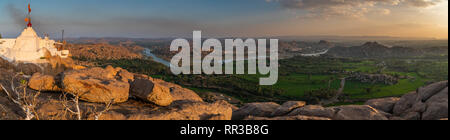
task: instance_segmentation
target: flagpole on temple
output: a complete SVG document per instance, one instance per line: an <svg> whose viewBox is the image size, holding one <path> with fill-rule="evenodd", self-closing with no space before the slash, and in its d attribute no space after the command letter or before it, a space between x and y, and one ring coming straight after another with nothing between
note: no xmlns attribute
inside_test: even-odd
<svg viewBox="0 0 450 140"><path fill-rule="evenodd" d="M32 27L31 18L31 0L30 1L28 5L28 22L27 27Z"/></svg>

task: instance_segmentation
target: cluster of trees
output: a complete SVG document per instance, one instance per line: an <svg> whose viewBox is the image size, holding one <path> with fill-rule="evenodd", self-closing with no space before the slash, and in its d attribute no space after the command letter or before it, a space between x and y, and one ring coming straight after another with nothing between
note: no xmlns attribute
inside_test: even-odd
<svg viewBox="0 0 450 140"><path fill-rule="evenodd" d="M105 66L110 65L114 67L120 67L132 72L137 73L149 75L168 75L170 74L170 70L164 65L148 59L120 59L118 60L96 60L95 62L100 66L107 67Z"/></svg>
<svg viewBox="0 0 450 140"><path fill-rule="evenodd" d="M170 69L168 68L164 65L149 59L120 59L116 60L96 59L89 59L85 57L71 57L75 60L91 62L95 63L97 66L101 67L105 67L109 65L110 65L114 67L120 67L128 70L128 71L141 74L152 75L158 76L159 75L170 75Z"/></svg>
<svg viewBox="0 0 450 140"><path fill-rule="evenodd" d="M166 75L163 79L167 81L190 87L206 89L210 89L216 91L229 94L242 99L245 101L250 102L265 101L269 100L274 101L284 101L288 98L283 96L284 89L275 88L272 86L263 86L259 85L259 82L245 79L238 76L230 75L176 75L178 76L172 75Z"/></svg>
<svg viewBox="0 0 450 140"><path fill-rule="evenodd" d="M428 79L432 79L435 82L439 81L448 80L448 59L442 59L420 60L414 60L416 59L408 60L403 60L399 59L401 60L390 60L385 62L387 62L387 66L389 70L394 71L406 73L416 73L420 76Z"/></svg>
<svg viewBox="0 0 450 140"><path fill-rule="evenodd" d="M280 68L280 75L284 76L288 76L291 74L328 74L332 72L340 72L346 70L344 69L352 68L349 66L344 65L346 64L352 64L361 63L361 60L354 59L348 58L335 58L326 56L318 57L307 57L298 56L288 59L280 60L281 67Z"/></svg>

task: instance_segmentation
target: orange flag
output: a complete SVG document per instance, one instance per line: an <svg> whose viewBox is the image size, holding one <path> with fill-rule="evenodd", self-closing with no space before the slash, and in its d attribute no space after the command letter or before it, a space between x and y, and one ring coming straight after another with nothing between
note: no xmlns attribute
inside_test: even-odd
<svg viewBox="0 0 450 140"><path fill-rule="evenodd" d="M28 4L28 10L30 14L31 12L31 6L32 5Z"/></svg>

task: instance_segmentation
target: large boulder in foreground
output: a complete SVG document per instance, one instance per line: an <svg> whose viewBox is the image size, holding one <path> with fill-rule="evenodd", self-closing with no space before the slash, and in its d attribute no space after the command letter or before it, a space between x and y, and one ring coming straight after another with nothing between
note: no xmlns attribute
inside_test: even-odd
<svg viewBox="0 0 450 140"><path fill-rule="evenodd" d="M390 119L403 120L438 120L444 118L448 118L448 81L442 81L425 86L418 89L417 92L413 92L402 96L400 100L395 104L393 112L394 117Z"/></svg>
<svg viewBox="0 0 450 140"><path fill-rule="evenodd" d="M417 97L417 101L419 101L426 102L426 101L437 93L444 89L444 88L448 87L448 81L441 81L443 82L439 82L428 85L429 86L422 87L417 90L418 94Z"/></svg>
<svg viewBox="0 0 450 140"><path fill-rule="evenodd" d="M305 116L299 115L297 116L284 116L271 118L265 117L258 117L250 116L244 119L245 120L332 120L329 118L318 117L312 116Z"/></svg>
<svg viewBox="0 0 450 140"><path fill-rule="evenodd" d="M51 91L55 92L58 91L62 91L61 88L58 87L56 83L55 77L54 77L50 75L44 75L38 72L38 73L33 74L28 83L29 88L39 91Z"/></svg>
<svg viewBox="0 0 450 140"><path fill-rule="evenodd" d="M393 112L395 116L400 116L409 112L409 109L413 107L413 106L416 102L417 96L417 92L412 92L407 94L406 94L401 97L399 101L395 104Z"/></svg>
<svg viewBox="0 0 450 140"><path fill-rule="evenodd" d="M160 86L169 88L172 96L173 101L180 101L184 100L197 101L202 102L203 100L198 94L191 90L180 86L179 85L164 81L160 79L148 78L154 83L160 85Z"/></svg>
<svg viewBox="0 0 450 140"><path fill-rule="evenodd" d="M214 103L209 103L194 101L185 100L183 101L177 101L173 102L170 106L163 108L158 112L154 112L147 114L134 114L127 118L130 120L231 120L232 114L232 110L228 102L222 101L218 101Z"/></svg>
<svg viewBox="0 0 450 140"><path fill-rule="evenodd" d="M326 108L321 106L315 105L309 105L304 107L293 110L292 112L287 115L290 116L312 116L324 118L329 118L333 120L385 120L389 119L386 116L390 114L379 111L369 106L365 105L354 105L344 106L330 107Z"/></svg>
<svg viewBox="0 0 450 140"><path fill-rule="evenodd" d="M233 120L241 120L249 116L264 117L271 117L273 112L275 112L280 106L280 105L273 102L265 102L263 103L249 103L244 105L244 106L233 112Z"/></svg>
<svg viewBox="0 0 450 140"><path fill-rule="evenodd" d="M286 115L295 109L303 107L306 105L306 102L302 101L289 101L285 103L275 110L276 111L272 113L272 116L281 116Z"/></svg>
<svg viewBox="0 0 450 140"><path fill-rule="evenodd" d="M293 110L292 112L287 115L290 116L295 116L299 115L308 116L315 116L319 117L330 118L334 117L334 115L336 111L332 108L325 108L321 106L315 105L309 105L307 106Z"/></svg>
<svg viewBox="0 0 450 140"><path fill-rule="evenodd" d="M373 99L366 102L365 105L368 105L378 110L383 111L389 113L393 113L393 110L395 105L400 99L401 98L393 97L388 97L390 98Z"/></svg>
<svg viewBox="0 0 450 140"><path fill-rule="evenodd" d="M427 105L427 109L423 112L422 117L423 120L438 120L444 118L448 118L448 87L446 88L437 94L428 99L425 103Z"/></svg>
<svg viewBox="0 0 450 140"><path fill-rule="evenodd" d="M151 81L147 79L135 79L131 84L131 90L130 94L145 101L153 103L160 106L169 106L172 102L173 101L172 97L170 93L170 89L166 87L164 87L158 84L155 84Z"/></svg>
<svg viewBox="0 0 450 140"><path fill-rule="evenodd" d="M342 106L334 107L334 111L335 109L337 111L332 119L335 120L387 120L389 119L385 116L389 114L387 114L376 109L370 106L366 105L349 105L345 106Z"/></svg>
<svg viewBox="0 0 450 140"><path fill-rule="evenodd" d="M73 70L62 73L62 87L64 91L75 95L80 96L80 99L85 101L97 103L104 103L112 101L114 103L120 103L128 101L130 86L128 82L125 82L120 79L116 79L118 72L123 69L117 68L115 69L109 66L105 69L99 68L93 68L78 70Z"/></svg>

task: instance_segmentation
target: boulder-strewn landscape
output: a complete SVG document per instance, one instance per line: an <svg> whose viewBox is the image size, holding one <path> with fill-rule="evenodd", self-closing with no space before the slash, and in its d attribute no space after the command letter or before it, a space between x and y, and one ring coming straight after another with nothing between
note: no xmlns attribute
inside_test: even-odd
<svg viewBox="0 0 450 140"><path fill-rule="evenodd" d="M233 112L233 119L258 120L448 120L448 81L443 81L426 86L421 88L416 91L405 95L400 98L391 97L389 98L373 99L366 102L365 105L349 105L329 107L324 107L316 105L306 105L302 102L287 102L282 105L279 105L275 103L250 103Z"/></svg>
<svg viewBox="0 0 450 140"><path fill-rule="evenodd" d="M288 101L281 105L273 102L267 102L247 103L239 108L223 100L211 102L206 102L193 91L172 83L140 74L132 73L122 68L109 66L105 68L95 67L79 69L68 69L53 75L43 73L38 70L31 75L15 70L16 65L1 60L0 83L2 87L0 91L0 120L20 120L24 119L55 120L177 120L439 120L448 118L448 81L439 82L420 88L415 92L407 94L400 98L386 98L369 100L363 105L350 105L326 107L318 105L311 105L303 101Z"/></svg>
<svg viewBox="0 0 450 140"><path fill-rule="evenodd" d="M389 48L375 42L369 42L360 47L351 47L337 51L334 43L323 40L317 43L291 41L281 43L281 53L289 52L280 63L280 82L271 88L253 84L251 76L190 75L172 76L167 67L147 57L142 52L143 48L136 44L146 44L126 40L110 45L115 41L89 42L84 41L67 45L73 57L65 59L55 56L48 55L44 58L48 63L39 64L25 63L11 63L0 58L0 120L448 120L448 82L442 75L448 74L443 67L446 63L442 60L435 62L431 60L423 61L396 60L392 61L385 59L374 60L358 59L357 57L371 58L380 51L389 51L386 55L394 55L403 48ZM294 56L303 53L314 53L331 48L329 55L312 57ZM340 58L359 50L358 54L366 56L350 55L357 58ZM166 52L153 47L157 54ZM335 54L339 57L329 57ZM422 54L420 51L412 51Z"/></svg>
<svg viewBox="0 0 450 140"><path fill-rule="evenodd" d="M230 120L232 112L231 105L224 101L220 101L213 103L206 103L195 93L188 89L183 88L177 85L143 75L131 73L123 69L110 67L100 68L97 67L77 70L68 70L60 73L55 76L42 74L38 72L33 74L31 77L23 74L18 74L12 69L0 68L0 84L2 85L0 99L0 120L8 119L31 119L54 120L83 119L118 120L130 119L131 120ZM28 109L33 113L27 113L23 111ZM27 102L28 99L33 102Z"/></svg>

